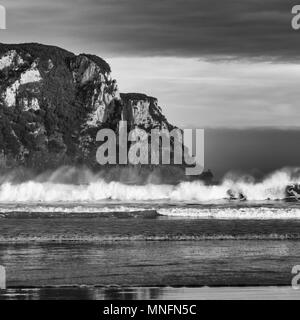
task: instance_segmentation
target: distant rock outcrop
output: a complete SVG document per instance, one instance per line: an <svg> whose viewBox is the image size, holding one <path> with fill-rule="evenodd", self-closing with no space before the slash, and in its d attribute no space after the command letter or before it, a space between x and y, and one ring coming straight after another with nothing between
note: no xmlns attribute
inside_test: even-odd
<svg viewBox="0 0 300 320"><path fill-rule="evenodd" d="M47 168L56 168L62 165L78 165L83 164L93 168L98 168L95 155L97 144L95 140L99 128L111 128L117 131L119 120L128 120L129 128L138 127L147 130L154 128L170 130L174 128L163 115L156 98L150 97L144 94L132 93L120 93L117 82L111 76L111 69L108 63L99 57L88 54L77 55L57 47L31 43L26 44L0 44L0 167L14 168L21 165L39 170Z"/></svg>

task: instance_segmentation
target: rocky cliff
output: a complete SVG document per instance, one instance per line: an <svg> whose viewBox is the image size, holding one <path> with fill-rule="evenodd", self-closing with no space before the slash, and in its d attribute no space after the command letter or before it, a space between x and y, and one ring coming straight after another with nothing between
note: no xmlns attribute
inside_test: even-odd
<svg viewBox="0 0 300 320"><path fill-rule="evenodd" d="M148 130L154 128L170 130L174 128L163 115L156 98L150 97L144 94L130 93L124 94L120 93L117 82L111 75L111 69L108 63L99 57L87 54L76 55L60 48L33 43L13 45L0 44L0 167L15 167L21 165L39 170L70 164L74 165L83 164L93 168L97 167L95 154L97 146L95 139L97 132L100 128L111 128L116 130L120 120L127 120L130 127L138 127Z"/></svg>

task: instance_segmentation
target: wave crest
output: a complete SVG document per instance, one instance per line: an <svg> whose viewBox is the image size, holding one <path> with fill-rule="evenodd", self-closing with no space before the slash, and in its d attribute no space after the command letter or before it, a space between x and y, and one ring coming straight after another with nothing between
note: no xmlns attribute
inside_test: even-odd
<svg viewBox="0 0 300 320"><path fill-rule="evenodd" d="M264 180L260 182L255 182L251 179L243 177L227 177L219 185L206 185L200 181L188 182L182 182L177 185L157 184L135 185L128 185L118 182L108 182L101 178L92 176L87 183L81 184L60 183L52 180L46 181L41 181L41 179L34 179L24 182L16 183L2 177L0 177L0 202L36 202L40 201L45 202L55 202L59 201L70 202L89 202L105 200L109 199L123 201L144 201L155 200L178 201L197 201L201 202L225 199L228 197L227 190L232 189L237 190L245 195L247 199L251 201L270 200L276 200L285 198L285 189L288 184L300 182L300 178L299 169L285 169L273 173ZM57 177L57 173L52 175Z"/></svg>

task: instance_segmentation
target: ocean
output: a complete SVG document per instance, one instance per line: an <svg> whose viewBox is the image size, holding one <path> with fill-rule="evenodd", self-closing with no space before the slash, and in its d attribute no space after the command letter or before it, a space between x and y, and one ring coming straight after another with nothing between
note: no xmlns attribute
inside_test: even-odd
<svg viewBox="0 0 300 320"><path fill-rule="evenodd" d="M300 203L284 201L284 188L277 183L272 188L269 180L258 184L244 183L243 193L249 198L256 195L256 199L244 201L231 201L223 198L224 184L216 186L205 186L198 182L186 183L176 186L159 185L127 186L117 183L102 182L86 185L45 183L33 181L19 184L5 182L0 187L0 264L5 266L7 275L7 291L1 291L0 298L18 297L29 298L65 297L80 298L108 298L112 295L119 298L151 297L151 293L157 297L176 297L175 288L180 298L191 295L196 288L220 288L215 294L220 294L224 288L250 288L243 291L251 295L253 288L291 288L292 268L300 263ZM96 195L104 195L104 199L96 199Z"/></svg>

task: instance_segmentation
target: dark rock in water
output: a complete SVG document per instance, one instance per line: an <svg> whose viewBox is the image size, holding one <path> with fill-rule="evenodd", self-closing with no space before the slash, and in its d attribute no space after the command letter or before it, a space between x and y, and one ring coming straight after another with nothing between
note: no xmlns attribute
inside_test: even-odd
<svg viewBox="0 0 300 320"><path fill-rule="evenodd" d="M290 184L292 185L288 185L285 190L285 195L287 199L291 199L299 201L300 199L300 184Z"/></svg>
<svg viewBox="0 0 300 320"><path fill-rule="evenodd" d="M231 200L233 200L246 201L247 199L243 193L237 190L230 189L228 190L227 191L228 199Z"/></svg>
<svg viewBox="0 0 300 320"><path fill-rule="evenodd" d="M117 132L119 120L127 120L130 129L136 127L143 129L149 132L153 129L174 129L163 114L157 99L140 93L131 93L123 94L119 92L117 81L111 78L111 69L108 63L98 56L87 54L76 55L61 48L33 43L26 44L0 44L0 168L15 168L21 166L39 171L58 168L63 165L84 165L92 169L98 170L102 167L96 162L96 152L98 145L96 141L96 135L100 128L111 128ZM156 171L159 166L144 166L134 169L147 174ZM185 179L183 172L185 165L175 166L180 173L178 177ZM211 179L211 173L206 173L199 178ZM109 174L113 175L112 171L118 172L118 169L111 169ZM115 174L117 180L118 174Z"/></svg>

